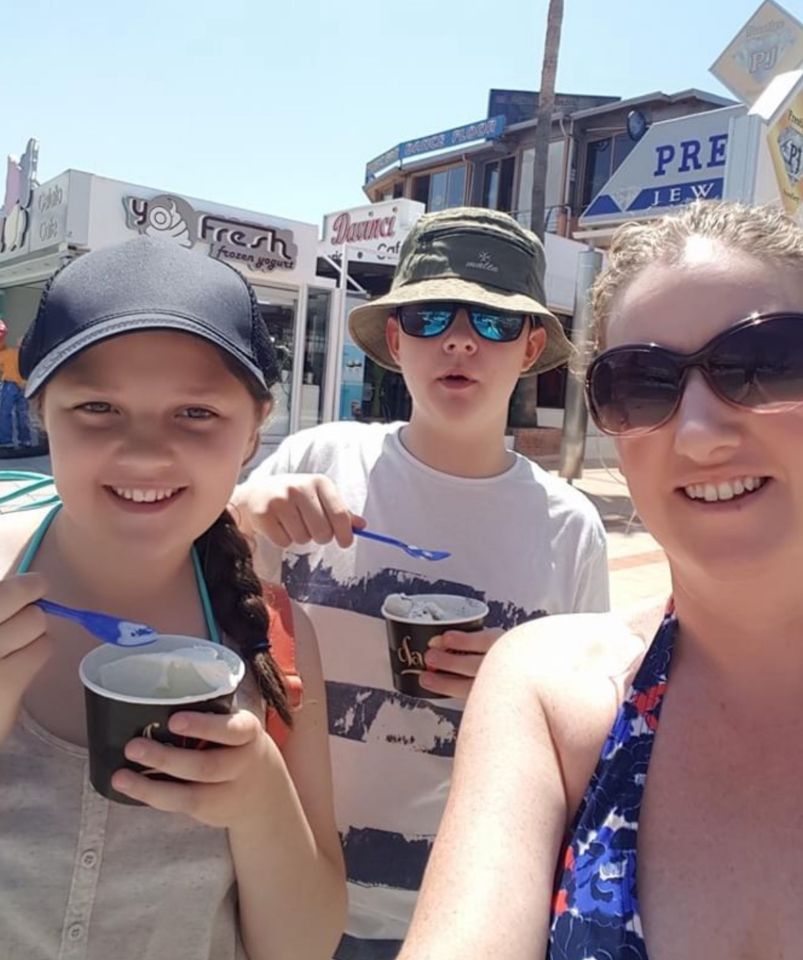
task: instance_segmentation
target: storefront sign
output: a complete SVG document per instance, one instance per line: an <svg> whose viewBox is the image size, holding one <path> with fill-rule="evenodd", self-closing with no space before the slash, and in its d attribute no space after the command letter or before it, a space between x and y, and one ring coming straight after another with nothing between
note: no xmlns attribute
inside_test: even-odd
<svg viewBox="0 0 803 960"><path fill-rule="evenodd" d="M36 179L38 155L38 143L31 138L21 159L9 156L7 160L7 166L4 203L0 213L0 254L21 253L28 235L30 211Z"/></svg>
<svg viewBox="0 0 803 960"><path fill-rule="evenodd" d="M382 170L400 161L431 152L461 146L476 140L497 139L502 136L507 122L503 113L470 124L402 143L370 161L366 166L365 183L369 182Z"/></svg>
<svg viewBox="0 0 803 960"><path fill-rule="evenodd" d="M780 196L787 213L796 217L803 202L803 92L800 92L767 131L767 142L778 183Z"/></svg>
<svg viewBox="0 0 803 960"><path fill-rule="evenodd" d="M348 246L348 259L363 262L397 264L401 245L413 223L425 212L425 206L418 202L401 198L326 215L323 225L323 239L319 247L319 254L327 256L337 262L341 259L343 244Z"/></svg>
<svg viewBox="0 0 803 960"><path fill-rule="evenodd" d="M503 113L509 126L515 124L535 119L537 115L540 96L539 91L533 91L493 88L489 90L488 107L488 116L492 117ZM572 113L619 101L619 97L592 95L581 95L556 93L554 99L554 112Z"/></svg>
<svg viewBox="0 0 803 960"><path fill-rule="evenodd" d="M214 214L197 212L184 198L164 194L148 199L128 195L124 199L127 227L142 234L169 238L188 249L201 242L209 247L209 255L251 271L268 273L278 270L295 270L298 252L292 232L267 225L233 219Z"/></svg>
<svg viewBox="0 0 803 960"><path fill-rule="evenodd" d="M402 160L422 154L463 145L476 140L489 139L498 139L503 133L506 123L506 116L500 114L474 123L400 144L400 156Z"/></svg>
<svg viewBox="0 0 803 960"><path fill-rule="evenodd" d="M64 174L36 188L30 212L29 251L34 252L63 243L67 238L67 228L69 185L69 174Z"/></svg>
<svg viewBox="0 0 803 960"><path fill-rule="evenodd" d="M655 216L669 208L698 199L718 199L722 197L727 153L729 123L732 118L745 112L745 108L740 105L656 123L650 128L587 208L580 219L581 226L632 218L636 215Z"/></svg>
<svg viewBox="0 0 803 960"><path fill-rule="evenodd" d="M772 0L765 0L711 68L713 75L745 103L752 104L775 76L787 71L795 69L803 63L803 24Z"/></svg>
<svg viewBox="0 0 803 960"><path fill-rule="evenodd" d="M366 168L365 182L367 183L372 179L381 171L400 161L400 146L396 145L377 157L367 163Z"/></svg>
<svg viewBox="0 0 803 960"><path fill-rule="evenodd" d="M394 237L396 224L395 207L391 215L373 217L369 215L366 219L352 221L350 211L345 211L336 216L332 224L332 233L330 241L333 245L340 246L345 243L353 243L382 238L390 238Z"/></svg>

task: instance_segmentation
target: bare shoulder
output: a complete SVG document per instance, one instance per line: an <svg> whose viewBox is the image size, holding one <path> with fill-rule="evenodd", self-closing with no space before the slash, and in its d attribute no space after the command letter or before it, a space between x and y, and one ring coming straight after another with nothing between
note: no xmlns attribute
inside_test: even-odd
<svg viewBox="0 0 803 960"><path fill-rule="evenodd" d="M607 613L584 613L548 616L522 624L503 636L494 648L494 657L504 661L513 661L526 677L530 677L543 691L555 681L563 682L572 675L579 681L591 680L603 676L618 676L627 671L646 650L644 639L636 633L618 615Z"/></svg>
<svg viewBox="0 0 803 960"><path fill-rule="evenodd" d="M603 744L648 647L645 640L614 614L587 613L550 616L523 624L501 638L487 658L489 670L498 672L508 686L517 684L520 695L537 699L543 711L562 772L569 811L576 809L595 766Z"/></svg>
<svg viewBox="0 0 803 960"><path fill-rule="evenodd" d="M294 601L291 601L293 624L298 669L302 676L312 671L317 675L321 670L317 638L314 627L309 617L301 605Z"/></svg>
<svg viewBox="0 0 803 960"><path fill-rule="evenodd" d="M46 515L46 508L18 512L0 512L0 578L5 576L16 569L22 556L25 547L35 531Z"/></svg>

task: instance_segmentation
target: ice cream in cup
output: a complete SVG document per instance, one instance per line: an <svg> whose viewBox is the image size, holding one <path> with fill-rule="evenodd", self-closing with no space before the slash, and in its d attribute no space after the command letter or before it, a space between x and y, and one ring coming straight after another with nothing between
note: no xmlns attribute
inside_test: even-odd
<svg viewBox="0 0 803 960"><path fill-rule="evenodd" d="M235 652L219 644L193 637L162 635L153 644L137 649L102 644L85 656L79 665L79 674L85 690L90 777L93 787L105 797L126 804L140 803L114 790L111 784L112 773L123 767L161 779L173 779L163 773L153 772L125 758L124 747L134 737L146 737L185 748L202 749L212 745L196 739L172 734L167 725L171 714L185 710L230 714L235 693L245 674L245 663Z"/></svg>
<svg viewBox="0 0 803 960"><path fill-rule="evenodd" d="M432 638L448 630L477 631L483 628L489 607L483 602L473 598L447 594L425 594L409 595L396 593L386 597L381 611L386 621L393 683L396 690L410 696L429 699L441 699L445 697L419 686L419 677L426 669L425 656Z"/></svg>

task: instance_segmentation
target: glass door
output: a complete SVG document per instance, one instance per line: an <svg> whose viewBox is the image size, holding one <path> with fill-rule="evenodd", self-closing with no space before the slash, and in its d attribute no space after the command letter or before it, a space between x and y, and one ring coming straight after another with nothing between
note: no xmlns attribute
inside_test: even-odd
<svg viewBox="0 0 803 960"><path fill-rule="evenodd" d="M314 426L322 422L324 418L324 413L328 351L330 340L330 316L331 294L328 290L310 289L308 293L302 382L301 387L301 409L299 425L301 429Z"/></svg>
<svg viewBox="0 0 803 960"><path fill-rule="evenodd" d="M289 433L292 402L293 364L298 306L298 292L279 289L260 288L257 292L261 312L276 352L279 365L279 379L272 389L273 401L273 410L262 432L263 439L278 442Z"/></svg>

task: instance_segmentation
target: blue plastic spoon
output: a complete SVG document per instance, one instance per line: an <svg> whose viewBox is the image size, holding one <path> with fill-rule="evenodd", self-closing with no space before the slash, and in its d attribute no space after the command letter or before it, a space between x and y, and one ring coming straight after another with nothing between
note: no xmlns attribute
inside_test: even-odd
<svg viewBox="0 0 803 960"><path fill-rule="evenodd" d="M408 544L395 538L380 534L364 529L353 527L354 534L362 537L391 545L399 548L403 550L409 555L413 557L434 561L441 560L451 556L451 552L440 550L429 550Z"/></svg>
<svg viewBox="0 0 803 960"><path fill-rule="evenodd" d="M43 612L77 622L93 635L104 642L125 647L135 647L147 645L154 642L158 636L157 630L145 624L122 620L110 615L68 607L42 598L35 603Z"/></svg>

